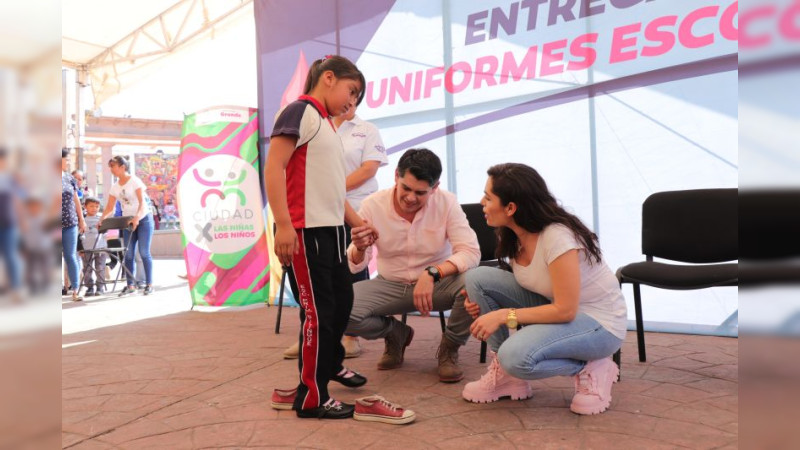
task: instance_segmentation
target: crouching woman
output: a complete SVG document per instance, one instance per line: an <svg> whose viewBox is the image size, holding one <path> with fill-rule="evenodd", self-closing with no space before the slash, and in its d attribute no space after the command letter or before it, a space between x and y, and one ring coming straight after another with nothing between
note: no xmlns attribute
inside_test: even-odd
<svg viewBox="0 0 800 450"><path fill-rule="evenodd" d="M465 399L474 402L493 402L505 396L517 400L532 397L532 391L528 381L556 376L574 377L575 393L569 409L578 414L598 414L610 406L612 383L616 381L619 372L611 357L620 347L626 333L627 317L626 305L616 277L603 260L597 236L576 217L560 206L537 171L523 164L508 163L491 167L481 203L488 224L496 228L501 268L478 267L466 273L467 309L475 319L470 332L478 339L487 340L493 352L493 359L485 376L466 385L462 394ZM519 324L522 328L509 335Z"/></svg>

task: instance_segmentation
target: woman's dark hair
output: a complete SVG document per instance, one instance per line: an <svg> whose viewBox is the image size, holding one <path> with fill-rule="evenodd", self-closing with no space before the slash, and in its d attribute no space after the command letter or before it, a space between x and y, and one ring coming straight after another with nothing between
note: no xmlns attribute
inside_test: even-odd
<svg viewBox="0 0 800 450"><path fill-rule="evenodd" d="M490 167L487 172L492 181L492 193L498 196L503 206L513 202L517 206L513 217L516 224L530 232L539 233L547 226L555 223L561 224L570 229L589 254L588 260L599 262L602 256L597 235L586 227L579 218L563 209L548 189L544 180L536 170L524 164L506 163ZM498 240L496 255L504 268L510 268L503 258L514 259L519 253L519 243L516 235L509 227L500 227L496 229Z"/></svg>
<svg viewBox="0 0 800 450"><path fill-rule="evenodd" d="M419 180L428 182L430 186L434 186L441 176L442 170L441 162L438 156L430 150L425 148L415 149L413 148L406 151L401 157L398 163L397 170L400 177L404 176L406 171L410 171L412 175Z"/></svg>
<svg viewBox="0 0 800 450"><path fill-rule="evenodd" d="M127 171L129 170L129 164L128 159L122 156L118 155L113 157L109 160L109 165L111 164L115 164L122 167Z"/></svg>
<svg viewBox="0 0 800 450"><path fill-rule="evenodd" d="M70 153L70 151L69 149L64 147L63 149L62 147L62 158L66 158Z"/></svg>
<svg viewBox="0 0 800 450"><path fill-rule="evenodd" d="M356 65L346 58L338 55L330 55L314 61L309 69L304 88L304 94L308 95L317 84L320 78L323 73L330 70L338 78L352 79L360 82L361 89L356 102L359 106L365 94L366 86L365 79L363 75Z"/></svg>

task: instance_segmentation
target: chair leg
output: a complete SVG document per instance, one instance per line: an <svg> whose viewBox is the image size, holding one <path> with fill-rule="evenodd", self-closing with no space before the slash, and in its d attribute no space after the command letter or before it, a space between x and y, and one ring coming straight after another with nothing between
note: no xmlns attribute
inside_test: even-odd
<svg viewBox="0 0 800 450"><path fill-rule="evenodd" d="M614 353L614 354L612 358L613 360L617 365L619 369L618 376L618 381L622 380L621 379L621 348Z"/></svg>
<svg viewBox="0 0 800 450"><path fill-rule="evenodd" d="M442 332L444 333L446 329L446 323L444 314L444 310L441 310L437 313L439 313L439 316L441 328Z"/></svg>
<svg viewBox="0 0 800 450"><path fill-rule="evenodd" d="M407 313L403 313L401 319L402 323L405 324L406 324L407 320Z"/></svg>
<svg viewBox="0 0 800 450"><path fill-rule="evenodd" d="M480 363L486 363L487 349L488 346L486 341L482 341L481 343L480 354L480 360L479 358Z"/></svg>
<svg viewBox="0 0 800 450"><path fill-rule="evenodd" d="M639 362L646 362L645 340L644 333L641 301L640 284L638 283L633 283L634 299L635 312L636 318L637 340L639 356Z"/></svg>
<svg viewBox="0 0 800 450"><path fill-rule="evenodd" d="M278 309L275 328L275 334L280 334L280 328L282 312L284 292L286 279L287 275L287 270L284 268L281 280L278 299Z"/></svg>

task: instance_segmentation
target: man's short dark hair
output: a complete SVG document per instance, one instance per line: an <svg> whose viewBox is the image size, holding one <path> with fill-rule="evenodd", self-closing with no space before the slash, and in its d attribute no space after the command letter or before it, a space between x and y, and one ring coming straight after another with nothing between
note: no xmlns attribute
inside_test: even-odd
<svg viewBox="0 0 800 450"><path fill-rule="evenodd" d="M400 177L403 177L408 170L413 176L419 180L428 182L430 186L434 186L438 182L442 172L442 167L441 162L438 156L428 149L424 148L412 149L406 151L401 157L398 163L397 170Z"/></svg>
<svg viewBox="0 0 800 450"><path fill-rule="evenodd" d="M86 197L85 196L84 203L86 205L88 205L90 203L96 203L99 205L100 205L100 201L98 198L90 196Z"/></svg>
<svg viewBox="0 0 800 450"><path fill-rule="evenodd" d="M68 148L64 147L62 149L62 158L66 158L70 153L70 150Z"/></svg>

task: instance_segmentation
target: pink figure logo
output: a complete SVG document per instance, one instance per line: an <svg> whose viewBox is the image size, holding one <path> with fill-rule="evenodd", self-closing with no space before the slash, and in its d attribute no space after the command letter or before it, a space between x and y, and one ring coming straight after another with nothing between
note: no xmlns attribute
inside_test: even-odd
<svg viewBox="0 0 800 450"><path fill-rule="evenodd" d="M294 73L281 98L281 107L282 107L296 100L303 92L305 82L309 68L303 52L301 49Z"/></svg>

